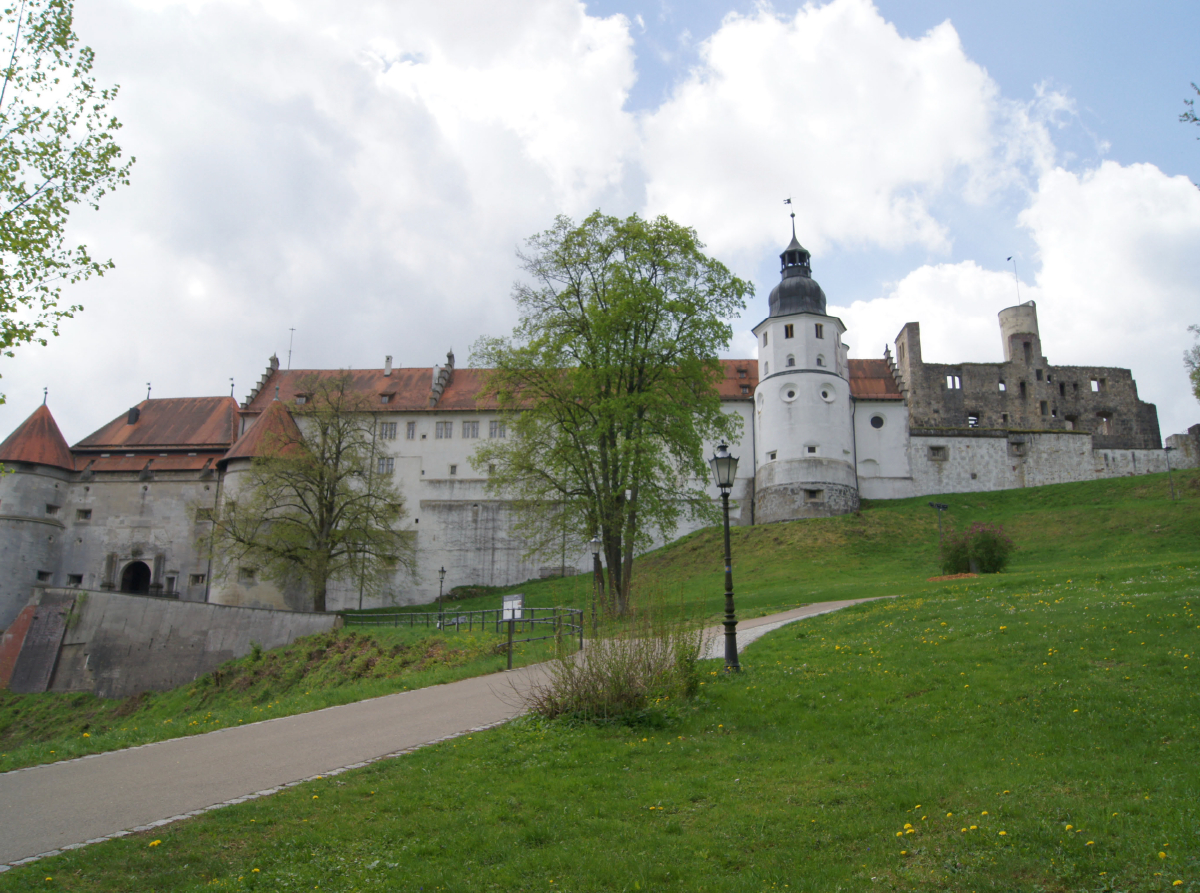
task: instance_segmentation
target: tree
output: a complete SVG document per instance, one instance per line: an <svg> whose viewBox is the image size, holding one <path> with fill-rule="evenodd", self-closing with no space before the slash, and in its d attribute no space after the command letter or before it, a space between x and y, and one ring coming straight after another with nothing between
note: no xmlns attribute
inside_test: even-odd
<svg viewBox="0 0 1200 893"><path fill-rule="evenodd" d="M1193 393L1197 400L1200 400L1200 325L1191 325L1188 330L1197 336L1197 343L1184 352L1184 363L1189 372Z"/></svg>
<svg viewBox="0 0 1200 893"><path fill-rule="evenodd" d="M473 363L491 368L482 396L498 404L511 437L484 441L471 460L478 467L494 466L487 483L492 492L518 501L517 530L527 538L531 553L549 553L556 539L569 531L580 542L598 533L609 570L607 589L614 608L623 613L628 603L634 552L649 545L655 533L670 537L682 516L715 520L715 509L703 486L709 474L703 453L705 440L737 438L741 418L723 412L716 386L723 373L716 354L729 344L732 332L727 320L736 316L753 288L704 253L695 232L664 217L618 219L595 212L579 225L560 215L551 229L530 238L520 258L533 283L514 287L521 318L510 339L483 338L474 346Z"/></svg>
<svg viewBox="0 0 1200 893"><path fill-rule="evenodd" d="M313 375L298 383L308 399L295 413L295 423L278 401L255 424L266 426L250 468L222 508L213 528L213 546L226 574L236 565L259 567L266 578L283 585L300 581L306 583L316 611L325 611L328 585L334 580L354 581L374 592L401 567L412 574L416 561L411 536L396 528L405 515L403 499L389 474L375 472L375 422L367 395L355 391L351 375L343 372L331 376Z"/></svg>
<svg viewBox="0 0 1200 893"><path fill-rule="evenodd" d="M1190 123L1200 125L1200 120L1195 111L1193 99L1185 99L1184 103L1188 110L1180 114L1179 120L1184 123ZM1195 92L1200 96L1200 87L1194 81L1191 85Z"/></svg>
<svg viewBox="0 0 1200 893"><path fill-rule="evenodd" d="M72 208L82 203L96 209L100 198L119 184L126 184L133 159L125 161L112 136L122 125L105 108L117 97L117 87L98 89L91 74L93 51L76 45L71 0L19 0L0 14L11 48L0 86L0 353L13 357L13 348L34 341L46 345L46 334L58 334L58 322L83 309L80 305L59 306L62 283L76 283L112 268L112 262L92 259L85 245L67 246L65 229Z"/></svg>

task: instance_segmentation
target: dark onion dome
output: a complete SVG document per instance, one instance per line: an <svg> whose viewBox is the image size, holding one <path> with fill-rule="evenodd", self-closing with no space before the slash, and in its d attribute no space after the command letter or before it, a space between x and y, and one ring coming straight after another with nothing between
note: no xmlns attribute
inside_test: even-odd
<svg viewBox="0 0 1200 893"><path fill-rule="evenodd" d="M769 317L777 317L804 312L826 315L826 298L819 284L811 278L810 253L802 247L794 234L791 242L781 255L781 281L771 292L769 298Z"/></svg>

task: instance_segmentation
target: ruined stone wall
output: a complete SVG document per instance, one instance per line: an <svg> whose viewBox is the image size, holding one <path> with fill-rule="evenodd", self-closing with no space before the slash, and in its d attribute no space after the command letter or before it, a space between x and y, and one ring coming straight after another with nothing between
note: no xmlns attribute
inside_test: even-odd
<svg viewBox="0 0 1200 893"><path fill-rule="evenodd" d="M926 364L921 357L919 324L908 323L897 338L895 360L896 375L909 407L912 427L945 428L967 427L1006 430L1084 431L1092 434L1097 449L1158 449L1161 445L1156 407L1140 400L1131 370L1112 367L1056 366L1046 362L1037 335L1012 335L1012 361L995 363Z"/></svg>

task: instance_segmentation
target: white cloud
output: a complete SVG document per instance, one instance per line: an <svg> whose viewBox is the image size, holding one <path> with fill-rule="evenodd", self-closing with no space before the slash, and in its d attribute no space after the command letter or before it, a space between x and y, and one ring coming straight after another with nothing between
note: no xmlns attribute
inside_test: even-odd
<svg viewBox="0 0 1200 893"><path fill-rule="evenodd" d="M916 40L902 37L868 0L836 0L824 6L807 5L787 20L765 7L752 16L730 15L702 48L703 63L644 124L649 208L697 227L716 251L758 254L777 241L780 200L792 196L802 242L818 253L833 243L894 249L913 244L941 253L954 237L930 208L944 191L953 190L977 200L1017 180L1026 164L1044 165L1053 151L1036 109L1005 102L983 68L968 58L949 21Z"/></svg>

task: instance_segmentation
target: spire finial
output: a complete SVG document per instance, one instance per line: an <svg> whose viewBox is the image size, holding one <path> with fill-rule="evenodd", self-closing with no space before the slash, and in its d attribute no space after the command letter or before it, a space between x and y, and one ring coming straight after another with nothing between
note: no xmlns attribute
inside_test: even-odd
<svg viewBox="0 0 1200 893"><path fill-rule="evenodd" d="M151 392L151 383L147 381L147 398L146 396L147 402L150 398Z"/></svg>
<svg viewBox="0 0 1200 893"><path fill-rule="evenodd" d="M277 384L275 387L275 393L274 400L277 401L279 400L279 394L280 386Z"/></svg>
<svg viewBox="0 0 1200 893"><path fill-rule="evenodd" d="M792 226L793 238L794 239L796 238L795 223L795 214L793 210L790 214Z"/></svg>
<svg viewBox="0 0 1200 893"><path fill-rule="evenodd" d="M234 395L235 387L234 378L230 377L230 381L231 389L230 393L231 399Z"/></svg>
<svg viewBox="0 0 1200 893"><path fill-rule="evenodd" d="M48 387L44 387L43 389L44 393L43 405L46 405L48 397Z"/></svg>

